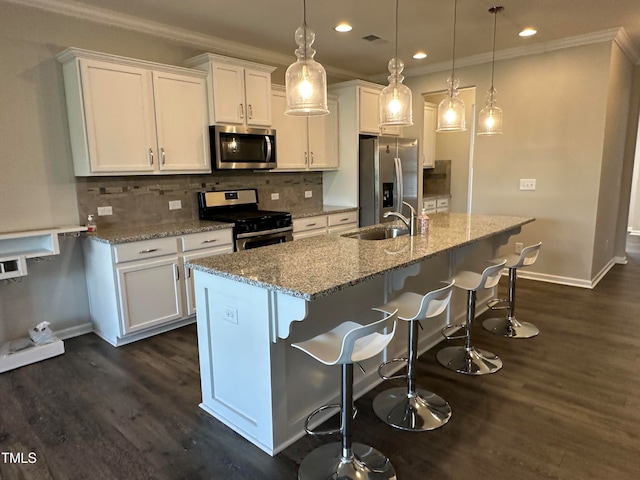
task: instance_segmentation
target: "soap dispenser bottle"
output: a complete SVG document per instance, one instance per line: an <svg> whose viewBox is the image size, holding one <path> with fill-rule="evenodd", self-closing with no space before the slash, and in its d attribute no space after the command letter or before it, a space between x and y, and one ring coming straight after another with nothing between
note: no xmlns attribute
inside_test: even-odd
<svg viewBox="0 0 640 480"><path fill-rule="evenodd" d="M417 223L418 233L421 234L427 234L429 229L429 224L430 220L426 212L426 209L423 208L420 215L417 218Z"/></svg>

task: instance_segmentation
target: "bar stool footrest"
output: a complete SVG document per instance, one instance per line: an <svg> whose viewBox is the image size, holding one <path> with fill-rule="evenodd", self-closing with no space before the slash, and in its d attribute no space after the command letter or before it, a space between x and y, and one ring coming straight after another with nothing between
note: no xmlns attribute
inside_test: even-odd
<svg viewBox="0 0 640 480"><path fill-rule="evenodd" d="M400 379L404 379L408 378L407 374L402 374L391 376L386 376L382 374L382 369L390 364L395 363L408 363L408 358L394 358L394 359L384 362L378 367L378 373L380 377L384 380Z"/></svg>
<svg viewBox="0 0 640 480"><path fill-rule="evenodd" d="M495 298L487 301L486 306L491 310L504 310L509 308L509 303L508 299L506 299Z"/></svg>
<svg viewBox="0 0 640 480"><path fill-rule="evenodd" d="M305 430L307 434L314 436L318 436L329 435L343 432L342 431L343 427L341 424L339 428L334 429L320 430L312 430L308 427L314 417L318 414L326 410L332 409L336 409L340 412L342 408L342 404L330 404L328 405L324 405L318 408L311 413L307 418L305 422ZM357 412L355 405L353 405L353 418L355 419Z"/></svg>
<svg viewBox="0 0 640 480"><path fill-rule="evenodd" d="M441 331L441 333L445 339L450 340L466 339L466 334L460 335L448 335L448 331L453 329L464 328L466 324L457 324L455 325L448 325L444 327Z"/></svg>

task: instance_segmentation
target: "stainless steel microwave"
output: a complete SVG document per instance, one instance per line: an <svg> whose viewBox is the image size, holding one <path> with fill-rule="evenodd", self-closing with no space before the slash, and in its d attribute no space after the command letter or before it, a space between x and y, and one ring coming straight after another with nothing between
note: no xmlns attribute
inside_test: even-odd
<svg viewBox="0 0 640 480"><path fill-rule="evenodd" d="M212 164L216 169L271 169L276 167L276 132L272 129L266 129L248 128L240 126L226 126L216 125L210 127L210 144Z"/></svg>

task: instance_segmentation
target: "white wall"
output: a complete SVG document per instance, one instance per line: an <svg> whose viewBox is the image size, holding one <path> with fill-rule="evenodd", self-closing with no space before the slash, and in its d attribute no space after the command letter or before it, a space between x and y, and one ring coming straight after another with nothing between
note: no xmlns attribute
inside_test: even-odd
<svg viewBox="0 0 640 480"><path fill-rule="evenodd" d="M631 90L631 96L628 132L627 141L627 146L625 154L627 159L626 169L623 173L623 183L632 183L632 188L629 197L629 210L625 218L623 210L620 221L619 230L628 231L635 235L640 235L640 127L640 66L636 66L635 69L634 81ZM616 254L623 257L624 250L622 250ZM632 167L630 162L633 162Z"/></svg>
<svg viewBox="0 0 640 480"><path fill-rule="evenodd" d="M71 46L181 66L183 60L201 52L129 31L98 25L0 1L0 63L2 67L0 78L0 134L2 149L0 157L0 232L19 231L79 223L75 183L72 164L61 67L55 58L56 54ZM0 343L26 334L28 329L43 320L51 321L53 330L73 329L88 322L89 314L80 243L74 239L61 239L61 254L44 263L28 262L29 274L19 282L0 282Z"/></svg>
<svg viewBox="0 0 640 480"><path fill-rule="evenodd" d="M543 241L543 250L535 266L529 268L541 278L587 286L591 284L596 225L605 139L605 124L610 84L611 41L505 60L495 62L495 79L498 104L504 111L504 135L476 138L473 195L473 212L535 216L537 221L524 228L518 240L527 244ZM462 86L477 86L477 106L482 107L483 96L490 83L490 63L456 70ZM422 94L443 88L446 72L405 79L414 94L414 111L419 111ZM536 192L519 191L519 178L537 178ZM612 154L612 162L622 162L620 158L614 159ZM420 130L421 124L410 128Z"/></svg>

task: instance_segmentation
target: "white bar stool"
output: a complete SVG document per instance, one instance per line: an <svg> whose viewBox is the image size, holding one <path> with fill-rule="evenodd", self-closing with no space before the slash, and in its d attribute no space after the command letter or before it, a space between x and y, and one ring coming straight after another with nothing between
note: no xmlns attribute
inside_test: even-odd
<svg viewBox="0 0 640 480"><path fill-rule="evenodd" d="M438 395L415 386L415 363L418 357L418 334L419 320L433 318L439 315L448 307L452 293L454 282L452 281L443 287L429 292L425 295L407 291L378 309L387 312L398 310L398 319L409 322L408 335L408 358L396 358L383 363L379 368L379 374L385 380L401 378L407 378L407 386L388 389L377 395L373 402L373 408L378 417L387 424L399 429L411 431L426 431L438 428L447 423L451 416L451 409L448 403ZM407 362L407 373L403 375L389 376L383 376L382 370L385 366L398 362Z"/></svg>
<svg viewBox="0 0 640 480"><path fill-rule="evenodd" d="M301 350L325 365L342 364L341 404L322 406L310 414L305 425L306 432L314 436L341 432L342 438L341 442L329 443L315 449L304 458L299 469L298 480L326 480L330 479L351 480L396 480L395 469L387 457L370 446L352 442L352 421L355 416L353 401L353 364L375 356L385 349L395 333L397 314L397 309L380 320L364 326L352 321L344 322L328 332L324 333L305 341L292 344L292 346ZM340 406L341 419L339 430L311 431L308 426L312 418L321 411Z"/></svg>
<svg viewBox="0 0 640 480"><path fill-rule="evenodd" d="M539 334L539 329L534 325L528 322L520 322L516 319L515 312L515 295L516 289L517 269L532 265L538 257L542 242L523 248L520 254L511 254L506 257L507 262L505 266L509 269L509 286L507 299L496 299L490 300L487 304L491 310L498 310L507 309L507 317L492 318L488 319L483 322L483 327L487 330L495 334L510 338L530 338Z"/></svg>
<svg viewBox="0 0 640 480"><path fill-rule="evenodd" d="M467 299L466 322L460 325L450 325L441 330L446 339L465 339L465 346L453 346L444 348L438 352L436 356L439 362L444 366L459 373L470 375L481 375L494 373L502 367L502 361L493 353L473 347L471 343L471 336L472 326L475 315L476 294L478 289L491 288L498 284L502 270L507 260L503 260L486 268L481 274L469 271L463 271L454 276L455 286L467 291ZM448 329L465 327L465 335L455 336L447 336Z"/></svg>

